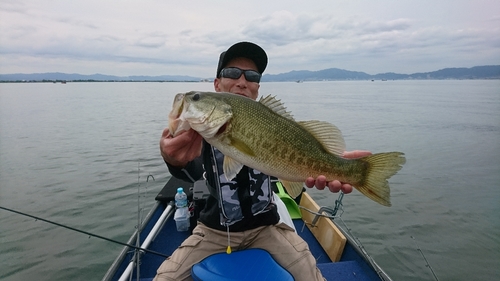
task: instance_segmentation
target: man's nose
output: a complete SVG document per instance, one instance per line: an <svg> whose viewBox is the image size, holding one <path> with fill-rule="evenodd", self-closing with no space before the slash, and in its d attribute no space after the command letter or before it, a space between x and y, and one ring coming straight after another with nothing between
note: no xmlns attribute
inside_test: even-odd
<svg viewBox="0 0 500 281"><path fill-rule="evenodd" d="M247 82L247 81L243 73L242 74L237 80L237 85L240 87L245 86L246 88Z"/></svg>

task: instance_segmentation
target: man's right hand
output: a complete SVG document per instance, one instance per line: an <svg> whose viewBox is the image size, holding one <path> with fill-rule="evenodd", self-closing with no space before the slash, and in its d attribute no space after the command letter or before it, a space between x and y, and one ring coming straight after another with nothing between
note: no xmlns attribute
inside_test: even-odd
<svg viewBox="0 0 500 281"><path fill-rule="evenodd" d="M187 131L183 132L175 137L171 135L167 127L163 132L160 141L160 151L163 158L165 162L173 166L181 168L186 166L189 162L193 160L197 157L201 155L202 148L203 144L203 138L195 131L191 129Z"/></svg>

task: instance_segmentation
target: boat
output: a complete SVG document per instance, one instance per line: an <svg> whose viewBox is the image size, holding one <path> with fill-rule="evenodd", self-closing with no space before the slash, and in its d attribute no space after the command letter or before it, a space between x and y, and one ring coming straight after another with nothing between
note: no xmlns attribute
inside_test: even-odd
<svg viewBox="0 0 500 281"><path fill-rule="evenodd" d="M283 200L293 219L293 223L298 234L307 242L312 253L317 261L317 265L326 280L376 280L391 281L391 279L366 251L359 241L347 230L338 223L339 217L334 215L341 204L343 193L339 195L335 208L320 207L307 192L303 192L294 202L284 199L288 196L282 194L282 190L275 190ZM174 198L177 188L182 187L187 194L191 203L190 208L194 214L191 220L191 226L195 225L197 213L203 208L205 199L209 195L203 181L192 183L171 177L156 197L155 205L115 259L104 276L102 281L129 280L152 280L160 264L190 235L191 231L178 232L173 217L175 211ZM214 271L220 266L227 270L231 268L241 274L242 267L232 267L226 263L239 262L241 258L245 259L247 249L229 254L224 253L211 256L207 259L218 255L222 258L226 258L225 264L218 264L217 259L205 264L205 270ZM271 279L265 280L285 280L269 273ZM220 280L223 278L215 278L202 279L197 276L194 280ZM239 278L233 279L229 276L223 280L242 280L239 274ZM251 262L263 263L259 258ZM293 214L299 208L300 214ZM261 266L257 264L257 269L262 270ZM261 278L247 280L263 280ZM238 257L237 252L242 252Z"/></svg>

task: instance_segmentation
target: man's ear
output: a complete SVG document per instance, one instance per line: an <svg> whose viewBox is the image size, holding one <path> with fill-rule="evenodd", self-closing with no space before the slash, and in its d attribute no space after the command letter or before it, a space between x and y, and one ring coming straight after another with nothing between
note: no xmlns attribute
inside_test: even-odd
<svg viewBox="0 0 500 281"><path fill-rule="evenodd" d="M216 92L220 92L219 83L220 85L220 80L219 78L215 78L214 81L214 88Z"/></svg>

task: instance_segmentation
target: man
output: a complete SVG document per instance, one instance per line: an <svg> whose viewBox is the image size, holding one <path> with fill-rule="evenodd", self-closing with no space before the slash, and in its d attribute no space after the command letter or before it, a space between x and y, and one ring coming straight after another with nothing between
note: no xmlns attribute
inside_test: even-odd
<svg viewBox="0 0 500 281"><path fill-rule="evenodd" d="M307 245L289 226L280 221L272 190L270 177L245 166L234 179L227 181L223 175L222 166L223 154L205 142L198 133L192 130L187 131L173 138L165 128L160 141L161 154L173 176L189 180L194 182L205 175L211 195L207 199L206 205L200 214L199 222L193 232L171 256L160 267L154 280L191 280L190 272L192 265L212 254L226 251L228 240L233 250L252 248L261 248L267 250L277 262L292 274L296 280L324 280ZM259 46L249 42L239 42L220 55L214 86L216 92L228 92L257 100L260 80L268 61L265 51ZM335 180L327 183L324 175L317 178L308 178L304 184L310 188L314 186L319 189L327 187L333 192L343 191L350 194L352 187ZM353 151L343 155L347 158L354 158L369 155L367 151Z"/></svg>

